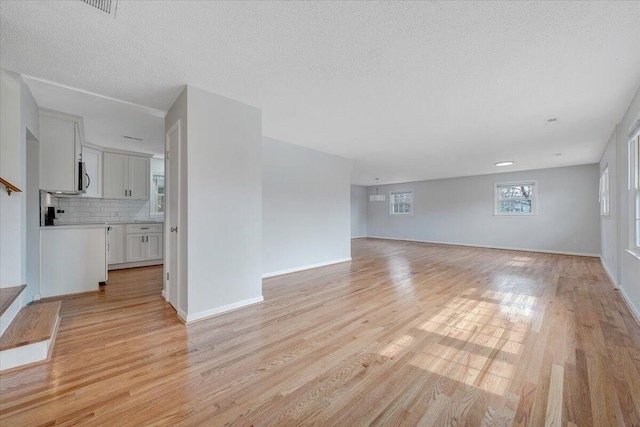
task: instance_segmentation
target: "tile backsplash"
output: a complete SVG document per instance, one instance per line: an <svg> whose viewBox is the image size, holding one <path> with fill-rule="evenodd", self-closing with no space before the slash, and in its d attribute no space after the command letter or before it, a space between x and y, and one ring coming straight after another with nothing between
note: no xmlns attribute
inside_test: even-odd
<svg viewBox="0 0 640 427"><path fill-rule="evenodd" d="M59 197L49 193L41 192L41 211L42 219L41 223L44 224L44 213L49 206L54 206L57 210L63 210L65 213L56 213L56 224L100 223L109 222L128 222L146 220L151 220L150 215L150 208L149 201L99 199L71 196L67 196Z"/></svg>

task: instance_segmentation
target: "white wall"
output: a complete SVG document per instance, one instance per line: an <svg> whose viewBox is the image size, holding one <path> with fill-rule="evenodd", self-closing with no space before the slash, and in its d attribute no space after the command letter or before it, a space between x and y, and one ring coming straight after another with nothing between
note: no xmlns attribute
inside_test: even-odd
<svg viewBox="0 0 640 427"><path fill-rule="evenodd" d="M603 261L615 281L621 293L633 310L640 319L640 258L630 252L631 216L631 201L629 195L629 130L640 117L640 89L635 95L621 121L614 130L600 162L600 168L603 169L605 165L609 163L612 196L611 214L609 218L603 217L601 221ZM612 164L615 165L615 174L611 170Z"/></svg>
<svg viewBox="0 0 640 427"><path fill-rule="evenodd" d="M20 188L24 183L22 179L24 172L21 133L21 80L19 76L0 69L0 176ZM22 273L23 251L21 238L22 228L22 195L14 193L10 197L2 186L0 194L0 287L10 287L22 284Z"/></svg>
<svg viewBox="0 0 640 427"><path fill-rule="evenodd" d="M27 245L27 198L34 190L31 186L27 187L27 138L36 141L39 137L38 109L33 97L19 75L5 70L0 70L0 176L22 189L24 193L13 193L10 197L2 187L0 191L0 287L10 287L25 283L29 286L23 295L23 301L30 301L37 292L37 283L28 283L27 278L27 250L35 250L31 245ZM29 259L34 258L31 253Z"/></svg>
<svg viewBox="0 0 640 427"><path fill-rule="evenodd" d="M181 172L188 176L187 227L182 229L188 233L188 305L187 320L192 320L257 301L262 299L261 263L262 231L262 125L261 110L200 89L187 86L188 133L182 150L186 150L187 168Z"/></svg>
<svg viewBox="0 0 640 427"><path fill-rule="evenodd" d="M367 188L363 186L351 185L351 237L354 238L367 236L367 205L368 201Z"/></svg>
<svg viewBox="0 0 640 427"><path fill-rule="evenodd" d="M263 206L262 226L263 230L262 271L265 277L284 272L317 265L350 260L350 160L269 138L263 138L263 167L262 176Z"/></svg>
<svg viewBox="0 0 640 427"><path fill-rule="evenodd" d="M598 188L598 165L579 166L426 181L380 186L380 191L387 194L386 202L369 202L367 210L367 236L485 246L598 255L600 251ZM505 216L494 216L494 184L498 182L525 181L523 180L538 180L538 215L525 217ZM389 215L389 190L412 189L414 197L414 215ZM375 187L369 187L369 194L375 194Z"/></svg>

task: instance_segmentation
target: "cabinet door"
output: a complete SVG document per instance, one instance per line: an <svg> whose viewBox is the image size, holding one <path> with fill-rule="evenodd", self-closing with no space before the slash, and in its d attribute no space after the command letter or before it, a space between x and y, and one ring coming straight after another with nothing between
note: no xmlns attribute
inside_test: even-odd
<svg viewBox="0 0 640 427"><path fill-rule="evenodd" d="M128 198L129 166L128 160L129 156L126 155L104 152L103 155L103 198L110 198L123 199Z"/></svg>
<svg viewBox="0 0 640 427"><path fill-rule="evenodd" d="M115 225L108 227L111 229L107 231L108 247L108 264L117 264L125 262L125 225Z"/></svg>
<svg viewBox="0 0 640 427"><path fill-rule="evenodd" d="M133 262L142 261L146 259L146 251L145 234L126 234L126 241L127 242L126 249L126 262Z"/></svg>
<svg viewBox="0 0 640 427"><path fill-rule="evenodd" d="M77 181L75 181L78 166L76 161L75 144L75 125L73 120L42 113L39 119L40 138L39 143L40 173L40 189L54 191L65 191L72 192L77 191Z"/></svg>
<svg viewBox="0 0 640 427"><path fill-rule="evenodd" d="M147 250L146 257L148 260L163 259L163 233L151 233L147 235L146 240Z"/></svg>
<svg viewBox="0 0 640 427"><path fill-rule="evenodd" d="M82 147L82 157L86 167L86 172L88 176L88 185L85 193L81 195L85 197L100 198L102 193L101 183L102 185L102 152L88 147Z"/></svg>
<svg viewBox="0 0 640 427"><path fill-rule="evenodd" d="M133 156L129 156L129 184L130 198L137 200L149 200L150 184L150 159L148 158Z"/></svg>

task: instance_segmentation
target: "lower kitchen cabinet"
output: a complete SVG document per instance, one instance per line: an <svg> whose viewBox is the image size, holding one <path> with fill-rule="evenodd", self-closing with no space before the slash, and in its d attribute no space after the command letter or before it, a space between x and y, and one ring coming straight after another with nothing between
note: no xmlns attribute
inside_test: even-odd
<svg viewBox="0 0 640 427"><path fill-rule="evenodd" d="M107 238L108 260L108 265L123 263L125 262L125 225L112 225L107 228Z"/></svg>
<svg viewBox="0 0 640 427"><path fill-rule="evenodd" d="M108 235L109 261L109 268L112 269L124 268L147 265L154 265L162 263L164 254L163 245L163 223L134 223L132 224L112 225Z"/></svg>

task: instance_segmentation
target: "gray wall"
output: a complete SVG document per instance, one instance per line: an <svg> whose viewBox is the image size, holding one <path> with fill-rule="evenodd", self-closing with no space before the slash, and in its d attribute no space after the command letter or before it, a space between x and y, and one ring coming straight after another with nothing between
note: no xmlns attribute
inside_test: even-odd
<svg viewBox="0 0 640 427"><path fill-rule="evenodd" d="M367 188L363 186L351 185L351 237L354 238L367 236L367 200L368 202Z"/></svg>
<svg viewBox="0 0 640 427"><path fill-rule="evenodd" d="M632 199L630 193L628 184L629 170L629 130L640 117L640 89L633 98L629 107L621 121L614 130L600 162L600 169L604 169L605 165L609 163L611 187L611 217L601 217L603 262L624 297L635 313L636 317L640 318L640 254L633 255L630 251L631 246L632 222L630 215Z"/></svg>
<svg viewBox="0 0 640 427"><path fill-rule="evenodd" d="M263 234L262 271L265 276L316 265L350 259L350 195L350 160L269 138L263 138L262 203L262 230Z"/></svg>
<svg viewBox="0 0 640 427"><path fill-rule="evenodd" d="M507 248L589 254L600 254L600 236L598 193L599 174L597 164L569 167L426 181L380 186L380 191L387 194L386 202L368 202L367 231L369 237L380 237ZM538 215L525 217L503 216L494 216L494 183L522 180L538 180ZM389 190L412 189L414 193L414 215L389 215ZM369 194L375 194L375 187L368 187Z"/></svg>
<svg viewBox="0 0 640 427"><path fill-rule="evenodd" d="M188 320L194 319L241 306L262 298L261 261L262 231L262 121L260 109L188 85L187 109L188 121L187 140L183 147L187 152L187 169L181 172L188 175L188 228Z"/></svg>

